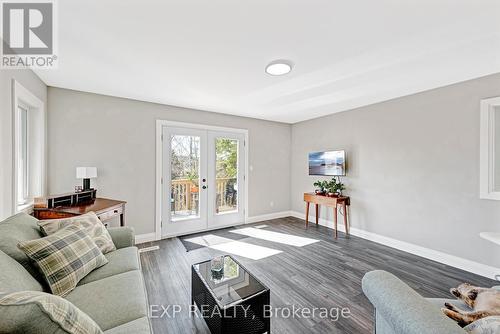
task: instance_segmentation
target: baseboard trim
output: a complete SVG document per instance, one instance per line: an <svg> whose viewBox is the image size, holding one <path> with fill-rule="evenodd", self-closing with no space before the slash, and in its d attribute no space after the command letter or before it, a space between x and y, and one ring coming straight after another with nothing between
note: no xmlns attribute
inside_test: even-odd
<svg viewBox="0 0 500 334"><path fill-rule="evenodd" d="M500 274L500 268L498 268L479 263L442 252L402 241L353 227L351 227L350 232L352 235L384 245L435 261L482 276L489 278L494 279L496 275ZM321 225L333 229L333 222L320 218L318 222ZM305 219L305 214L295 211L291 211L289 215L301 219ZM339 217L338 230L345 233L345 228L341 217ZM310 215L310 222L315 220L315 216Z"/></svg>
<svg viewBox="0 0 500 334"><path fill-rule="evenodd" d="M157 240L156 235L157 234L153 232L153 233L140 234L135 236L135 244L139 244L147 242L155 241Z"/></svg>
<svg viewBox="0 0 500 334"><path fill-rule="evenodd" d="M282 212L278 212L267 214L249 217L247 218L245 223L249 224L263 221L281 218L287 217L291 216L291 211L280 211Z"/></svg>

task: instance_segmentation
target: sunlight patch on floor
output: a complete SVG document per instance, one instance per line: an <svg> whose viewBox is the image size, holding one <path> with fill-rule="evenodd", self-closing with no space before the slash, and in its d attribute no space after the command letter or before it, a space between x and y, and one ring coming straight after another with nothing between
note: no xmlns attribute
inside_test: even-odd
<svg viewBox="0 0 500 334"><path fill-rule="evenodd" d="M225 252L232 254L237 255L255 260L259 260L277 254L282 253L282 251L261 246L251 244L239 241L231 241L233 242L224 243L216 245L210 246L210 248Z"/></svg>
<svg viewBox="0 0 500 334"><path fill-rule="evenodd" d="M209 247L215 245L231 242L234 240L218 236L211 234L200 236L187 239L183 239L186 241L197 244L202 246Z"/></svg>
<svg viewBox="0 0 500 334"><path fill-rule="evenodd" d="M308 238L296 236L289 234L270 231L259 229L252 227L247 227L249 228L244 228L230 231L231 233L235 233L255 238L278 243L285 244L298 247L302 247L314 243L319 242L319 240L315 239Z"/></svg>
<svg viewBox="0 0 500 334"><path fill-rule="evenodd" d="M266 247L255 245L240 241L236 241L231 239L218 236L211 234L186 239L184 240L213 249L248 258L250 259L257 260L277 254L281 253L282 251Z"/></svg>

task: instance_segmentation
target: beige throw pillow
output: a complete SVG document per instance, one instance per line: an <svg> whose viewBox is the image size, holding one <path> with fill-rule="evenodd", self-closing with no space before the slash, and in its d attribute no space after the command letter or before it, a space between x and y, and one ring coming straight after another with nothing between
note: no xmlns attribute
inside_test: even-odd
<svg viewBox="0 0 500 334"><path fill-rule="evenodd" d="M93 270L106 264L108 261L82 226L70 225L49 236L42 238L29 241L20 242L18 246L28 257L34 261L44 276L53 294L61 296L64 296L74 289L80 280Z"/></svg>
<svg viewBox="0 0 500 334"><path fill-rule="evenodd" d="M83 227L85 230L91 237L103 254L116 250L116 248L109 233L103 223L102 223L94 212L91 212L78 216L67 218L47 220L42 220L38 222L38 224L45 235L50 235L67 226L74 225Z"/></svg>

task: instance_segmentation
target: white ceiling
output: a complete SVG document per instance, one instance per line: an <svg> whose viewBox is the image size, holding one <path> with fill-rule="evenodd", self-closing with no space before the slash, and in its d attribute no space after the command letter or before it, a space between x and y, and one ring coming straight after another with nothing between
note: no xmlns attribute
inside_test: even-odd
<svg viewBox="0 0 500 334"><path fill-rule="evenodd" d="M500 1L496 0L278 0L134 0L83 0L79 1L58 1L59 66L57 70L37 70L38 75L49 85L53 86L236 115L293 123L494 73L500 72ZM290 59L295 65L291 73L282 77L274 77L265 73L265 65L276 59Z"/></svg>

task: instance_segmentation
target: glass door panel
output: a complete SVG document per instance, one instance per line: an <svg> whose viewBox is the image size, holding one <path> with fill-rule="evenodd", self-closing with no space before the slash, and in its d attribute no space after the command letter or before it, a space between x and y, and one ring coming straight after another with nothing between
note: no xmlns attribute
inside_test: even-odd
<svg viewBox="0 0 500 334"><path fill-rule="evenodd" d="M172 134L170 139L171 151L170 167L171 179L171 194L170 198L171 204L171 220L176 221L184 219L200 218L199 203L200 167L200 137L196 136L180 135Z"/></svg>
<svg viewBox="0 0 500 334"><path fill-rule="evenodd" d="M162 216L163 236L169 236L185 234L201 231L207 229L207 192L206 188L207 170L207 134L205 130L171 127L164 127L162 132L163 136L163 175Z"/></svg>
<svg viewBox="0 0 500 334"><path fill-rule="evenodd" d="M237 211L238 209L238 140L229 138L215 138L216 190L216 197L215 210L216 214L222 214Z"/></svg>
<svg viewBox="0 0 500 334"><path fill-rule="evenodd" d="M244 142L245 138L243 134L226 132L222 132L208 131L208 174L211 181L209 183L215 191L208 192L208 224L209 228L215 228L230 225L236 225L244 222L244 185L245 187L244 176L245 156L244 151L245 147Z"/></svg>

